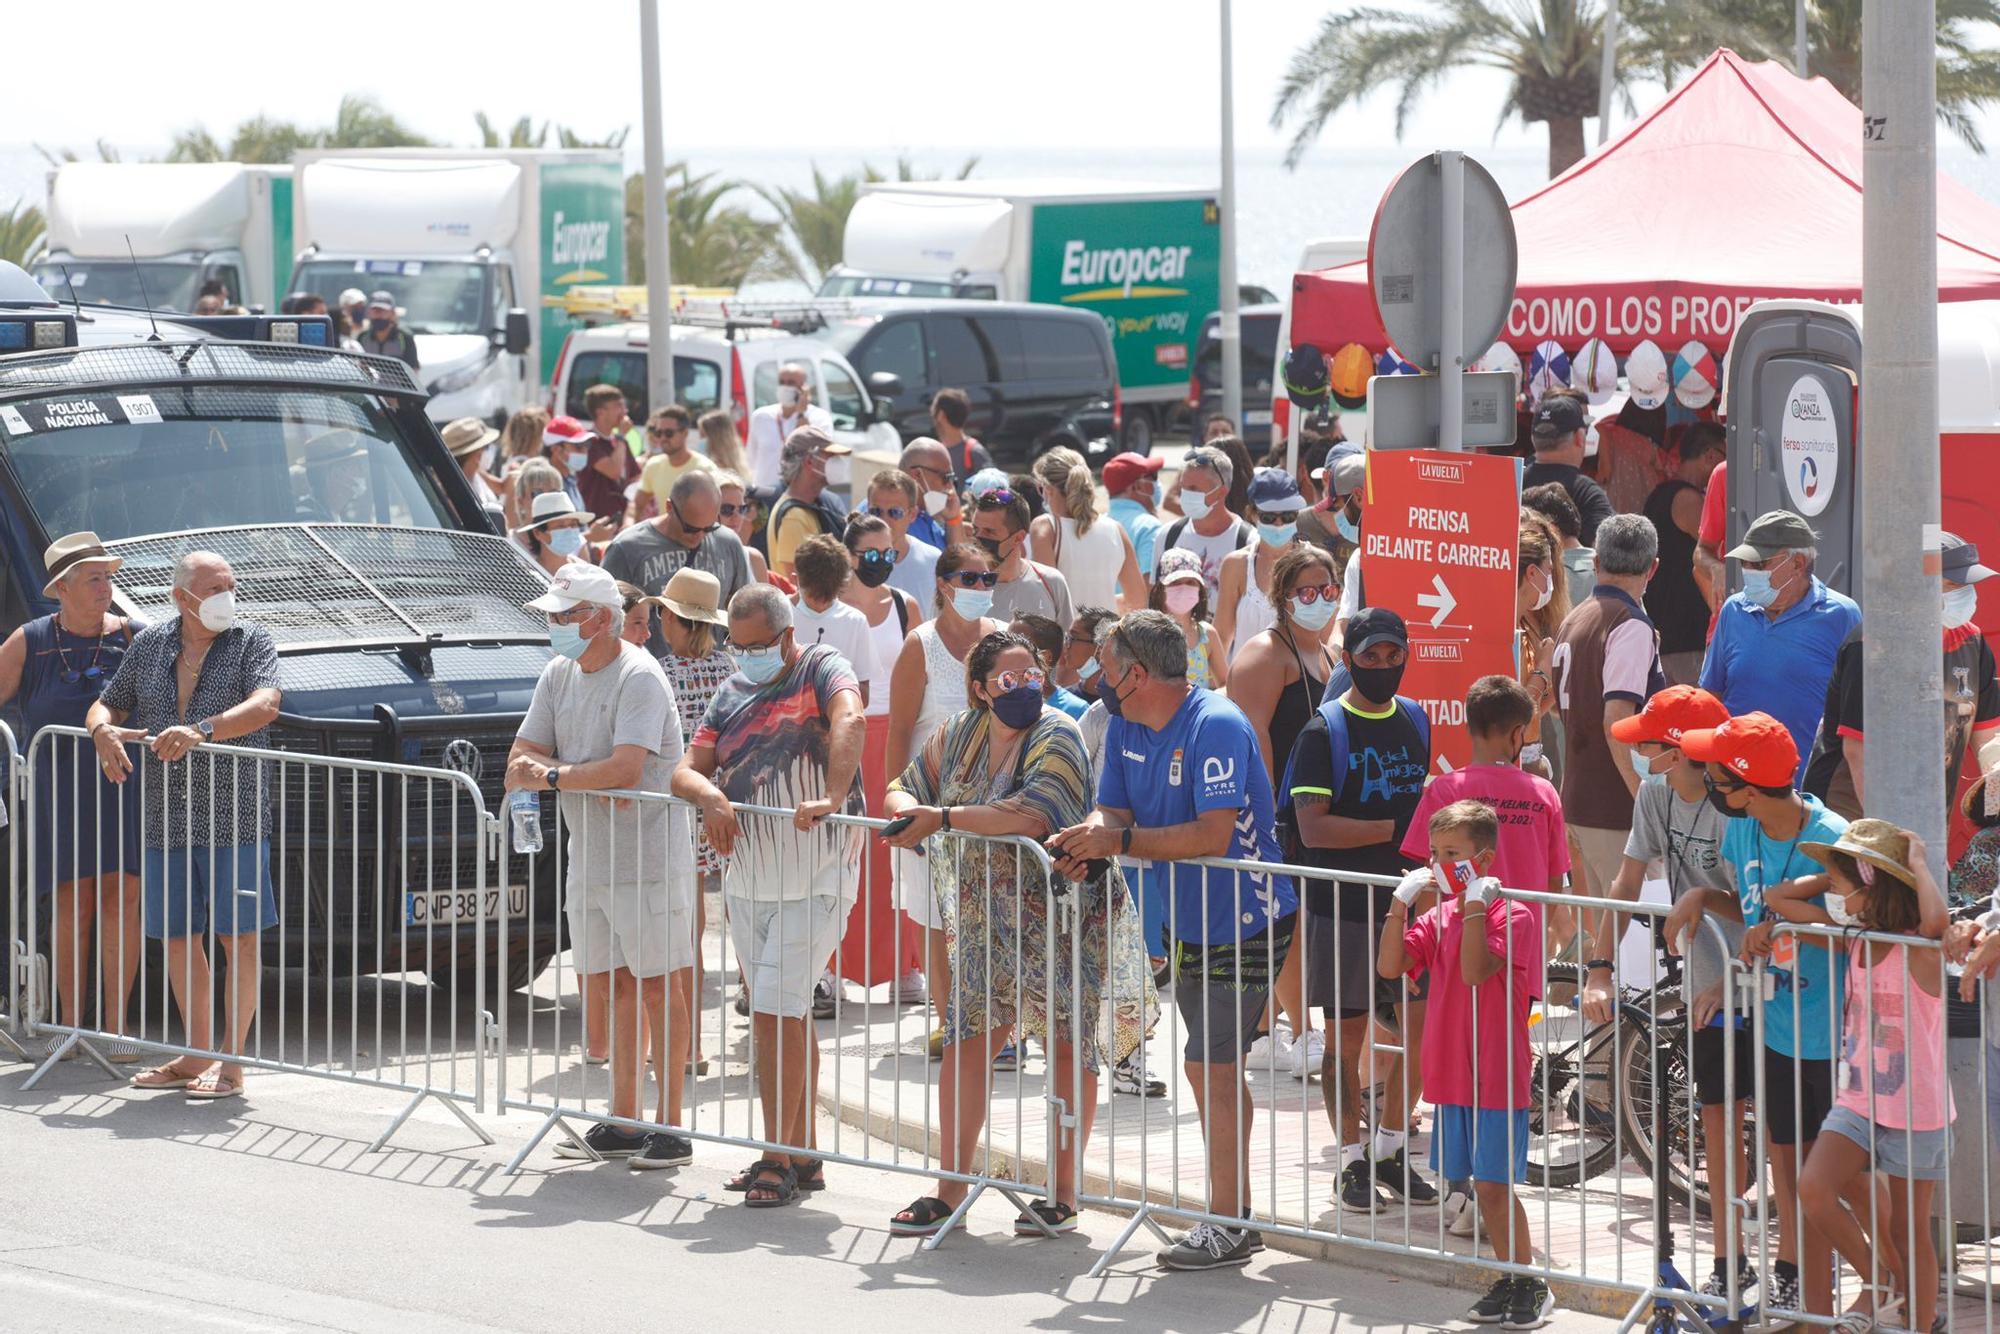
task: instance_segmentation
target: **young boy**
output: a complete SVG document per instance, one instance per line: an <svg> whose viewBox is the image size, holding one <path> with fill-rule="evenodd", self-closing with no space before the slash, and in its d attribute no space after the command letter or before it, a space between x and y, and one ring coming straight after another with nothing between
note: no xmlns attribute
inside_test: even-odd
<svg viewBox="0 0 2000 1334"><path fill-rule="evenodd" d="M1438 810L1428 821L1429 867L1409 873L1395 891L1379 950L1378 973L1385 979L1429 971L1429 1025L1421 1057L1424 1088L1438 1111L1432 1142L1433 1165L1445 1178L1471 1178L1483 1226L1500 1260L1524 1267L1534 1263L1527 1216L1512 1187L1525 1178L1529 1130L1531 985L1541 956L1539 927L1524 905L1499 897L1500 883L1486 874L1495 861L1501 825L1492 806L1464 799ZM1545 1282L1532 1275L1506 1274L1471 1308L1468 1319L1516 1331L1545 1325L1555 1304ZM1408 919L1417 898L1436 892L1439 900L1412 923Z"/></svg>

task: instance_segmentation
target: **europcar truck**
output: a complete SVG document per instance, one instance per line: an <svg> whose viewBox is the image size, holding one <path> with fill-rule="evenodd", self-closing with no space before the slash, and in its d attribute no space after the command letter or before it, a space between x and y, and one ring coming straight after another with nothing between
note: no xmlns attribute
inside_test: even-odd
<svg viewBox="0 0 2000 1334"><path fill-rule="evenodd" d="M233 303L272 312L287 293L293 255L293 168L232 163L192 164L66 162L50 174L45 250L31 268L43 288L63 301L145 307L174 312L191 312L202 284L221 281Z"/></svg>
<svg viewBox="0 0 2000 1334"><path fill-rule="evenodd" d="M436 423L472 415L501 425L512 410L542 398L570 321L562 305L569 286L624 282L624 180L621 154L602 150L419 150L309 151L298 155L295 289L317 292L333 303L343 289L388 290L402 309L401 324L416 337L420 382L430 395L425 411Z"/></svg>
<svg viewBox="0 0 2000 1334"><path fill-rule="evenodd" d="M1170 417L1184 410L1193 347L1204 318L1219 307L1219 216L1213 191L1169 184L1094 185L1066 179L887 182L868 185L847 218L842 263L824 278L818 295L832 297L978 298L1055 304L1090 310L1104 319L1115 346L1119 393L1117 420L1121 447L1145 454Z"/></svg>

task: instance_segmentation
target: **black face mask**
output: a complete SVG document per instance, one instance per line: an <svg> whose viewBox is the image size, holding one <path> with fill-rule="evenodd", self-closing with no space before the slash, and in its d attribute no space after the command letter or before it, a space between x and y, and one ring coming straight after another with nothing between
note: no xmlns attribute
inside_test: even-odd
<svg viewBox="0 0 2000 1334"><path fill-rule="evenodd" d="M1377 704L1390 703L1395 697L1406 670L1406 663L1390 667L1363 667L1349 663L1349 670L1352 681L1366 699Z"/></svg>
<svg viewBox="0 0 2000 1334"><path fill-rule="evenodd" d="M1002 549L1006 539L994 539L986 537L975 537L977 542L987 553L994 563L1000 563L1004 560Z"/></svg>
<svg viewBox="0 0 2000 1334"><path fill-rule="evenodd" d="M1710 779L1704 776L1706 801L1725 818L1744 818L1748 812L1730 806L1727 799L1729 794L1721 789Z"/></svg>
<svg viewBox="0 0 2000 1334"><path fill-rule="evenodd" d="M894 570L893 566L884 562L864 562L856 567L855 577L864 587L873 588L879 587L888 581Z"/></svg>

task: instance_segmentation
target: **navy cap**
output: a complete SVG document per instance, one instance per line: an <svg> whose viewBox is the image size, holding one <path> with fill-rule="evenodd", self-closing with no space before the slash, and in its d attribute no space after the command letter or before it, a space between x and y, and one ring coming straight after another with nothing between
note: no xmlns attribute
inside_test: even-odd
<svg viewBox="0 0 2000 1334"><path fill-rule="evenodd" d="M1345 626L1344 650L1351 659L1376 644L1387 642L1407 649L1408 637L1405 622L1399 614L1388 608L1373 607L1361 609Z"/></svg>
<svg viewBox="0 0 2000 1334"><path fill-rule="evenodd" d="M1975 584L1993 576L1995 572L1981 563L1978 547L1953 533L1945 532L1941 538L1941 571L1943 578L1959 584Z"/></svg>
<svg viewBox="0 0 2000 1334"><path fill-rule="evenodd" d="M1306 508L1307 504L1292 475L1282 468L1266 467L1256 469L1247 491L1247 498L1251 506L1259 510L1270 512L1298 511Z"/></svg>
<svg viewBox="0 0 2000 1334"><path fill-rule="evenodd" d="M1586 428L1587 423L1583 406L1579 400L1569 395L1548 394L1543 397L1534 415L1531 431L1535 436L1552 437L1565 436Z"/></svg>

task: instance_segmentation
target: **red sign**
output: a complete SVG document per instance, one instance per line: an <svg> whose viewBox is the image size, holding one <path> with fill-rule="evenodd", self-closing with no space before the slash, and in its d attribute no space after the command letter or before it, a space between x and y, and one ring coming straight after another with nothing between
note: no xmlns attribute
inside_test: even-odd
<svg viewBox="0 0 2000 1334"><path fill-rule="evenodd" d="M1469 686L1482 675L1513 675L1519 515L1519 461L1513 457L1451 452L1385 450L1368 452L1361 564L1364 595L1369 605L1392 608L1406 620L1410 636L1409 658L1400 693L1423 704L1432 723L1434 772L1445 773L1470 763L1463 702Z"/></svg>

